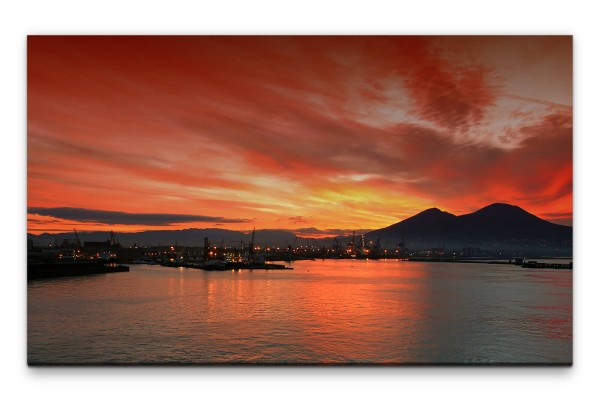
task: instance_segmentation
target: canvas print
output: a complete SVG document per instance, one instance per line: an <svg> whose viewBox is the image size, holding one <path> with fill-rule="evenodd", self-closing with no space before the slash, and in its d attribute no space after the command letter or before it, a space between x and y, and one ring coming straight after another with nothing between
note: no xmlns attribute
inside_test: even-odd
<svg viewBox="0 0 600 401"><path fill-rule="evenodd" d="M30 36L27 40L27 360L29 365L464 365L572 364L573 271L572 36Z"/></svg>

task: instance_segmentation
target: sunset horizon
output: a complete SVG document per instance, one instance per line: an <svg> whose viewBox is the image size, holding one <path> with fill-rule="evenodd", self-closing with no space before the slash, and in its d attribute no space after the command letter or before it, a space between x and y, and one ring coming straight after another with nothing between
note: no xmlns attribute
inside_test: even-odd
<svg viewBox="0 0 600 401"><path fill-rule="evenodd" d="M35 229L30 234L52 233L59 234L71 234L74 230L82 233L89 232L106 232L115 231L125 233L138 233L148 231L171 231L191 229L202 230L214 228L249 233L255 230L263 230L263 227L257 227L253 220L246 222L227 222L225 218L193 215L149 213L145 214L136 214L113 211L95 210L72 208L39 208L31 207L27 213L52 218L58 218L64 221L66 228L49 230ZM295 227L287 228L275 227L266 229L273 230L289 231L300 237L317 238L327 238L341 236L349 236L355 233L366 233L387 227L405 220L432 209L435 209L458 216L461 215L436 207L430 207L382 227L359 228L355 227L351 228L322 230L312 227ZM195 223L195 221L214 220L214 227ZM226 223L248 224L246 228L231 228ZM479 208L463 214L475 213L483 208ZM502 204L500 201L483 207ZM552 223L571 227L569 224ZM74 216L70 219L63 216ZM518 207L518 205L508 205Z"/></svg>
<svg viewBox="0 0 600 401"><path fill-rule="evenodd" d="M567 36L28 36L27 45L27 361L30 366L61 365L573 365L573 37Z"/></svg>
<svg viewBox="0 0 600 401"><path fill-rule="evenodd" d="M364 36L247 36L237 37L215 36L28 36L28 180L28 233L109 230L122 232L200 227L237 230L314 228L327 232L383 228L434 206L457 215L474 212L485 205L498 202L517 205L539 217L558 224L572 225L572 38L568 36L502 37L424 36L420 37ZM101 224L84 216L100 212L123 216L162 215L164 220ZM77 218L55 212L58 208L81 209Z"/></svg>

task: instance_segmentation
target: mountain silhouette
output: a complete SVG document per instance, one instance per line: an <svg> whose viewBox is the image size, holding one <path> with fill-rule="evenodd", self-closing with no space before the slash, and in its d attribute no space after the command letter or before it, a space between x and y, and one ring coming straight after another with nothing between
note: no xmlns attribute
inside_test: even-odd
<svg viewBox="0 0 600 401"><path fill-rule="evenodd" d="M438 247L456 247L473 246L484 247L492 245L496 247L501 246L512 248L516 246L531 247L547 247L551 246L572 247L572 227L550 223L528 212L517 206L500 203L494 203L473 213L457 216L440 210L436 208L426 210L391 226L370 232L366 236L371 240L381 238L382 242L400 241L404 238L407 247L417 248Z"/></svg>
<svg viewBox="0 0 600 401"><path fill-rule="evenodd" d="M444 212L437 208L431 208L417 214L400 222L385 228L373 231L365 236L369 238L381 236L385 240L393 238L401 239L407 232L415 240L444 238L453 234L456 224L456 216L448 212Z"/></svg>
<svg viewBox="0 0 600 401"><path fill-rule="evenodd" d="M204 237L208 237L212 245L219 246L222 242L225 247L239 247L241 241L248 245L253 233L221 229L193 229L169 230L153 230L131 233L117 233L118 240L124 246L129 247L136 243L145 246L169 245L192 246L204 247ZM295 241L295 236L292 232L285 230L256 230L255 237L255 243L261 245L267 245L280 243L284 246ZM75 236L73 232L68 233L50 234L46 233L38 235L28 234L28 238L32 239L34 243L40 245L51 244L56 241L61 242L64 238L74 242ZM79 232L78 235L81 241L105 241L110 238L108 232Z"/></svg>
<svg viewBox="0 0 600 401"><path fill-rule="evenodd" d="M369 232L364 236L367 241L381 241L381 246L387 248L395 248L397 244L404 241L406 247L413 250L437 248L456 249L467 247L496 250L518 250L533 251L543 254L549 254L548 250L553 249L552 254L572 255L572 227L550 223L516 206L499 203L494 203L475 212L459 216L434 208L425 210L411 217L387 227ZM172 245L203 246L203 238L208 236L212 244L239 247L240 241L249 242L252 233L220 229L185 229L183 230L159 230L134 233L117 233L119 239L124 246L130 246L136 243L143 245ZM297 242L295 234L288 230L256 230L255 243L262 245L285 246ZM58 234L28 234L28 239L39 245L53 243L65 238L74 240L74 233L62 233ZM106 241L109 237L107 232L80 232L80 241ZM330 246L333 242L333 237L316 240L319 246ZM339 243L345 244L350 241L351 237L337 237Z"/></svg>
<svg viewBox="0 0 600 401"><path fill-rule="evenodd" d="M560 241L572 238L572 227L563 226L551 223L531 214L517 206L499 203L495 203L470 214L462 215L457 218L459 225L459 235L472 239L537 240Z"/></svg>

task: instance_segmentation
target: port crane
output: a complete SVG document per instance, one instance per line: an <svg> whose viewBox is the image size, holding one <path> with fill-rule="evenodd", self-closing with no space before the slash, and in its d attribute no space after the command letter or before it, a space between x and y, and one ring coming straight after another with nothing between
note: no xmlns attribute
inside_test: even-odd
<svg viewBox="0 0 600 401"><path fill-rule="evenodd" d="M251 238L249 245L249 256L252 256L254 252L254 248L255 232L255 228L253 228L253 230Z"/></svg>
<svg viewBox="0 0 600 401"><path fill-rule="evenodd" d="M218 257L220 253L221 255L219 256L225 256L224 242L225 240L223 237L221 243L220 241L220 245L216 250L215 248L215 253Z"/></svg>
<svg viewBox="0 0 600 401"><path fill-rule="evenodd" d="M110 243L111 247L116 248L120 248L121 246L121 245L116 236L114 232L114 231L111 230L110 233Z"/></svg>
<svg viewBox="0 0 600 401"><path fill-rule="evenodd" d="M205 261L209 259L209 253L210 243L208 237L204 237L204 245L203 256L203 260Z"/></svg>
<svg viewBox="0 0 600 401"><path fill-rule="evenodd" d="M290 262L293 261L293 250L295 245L298 238L296 235L295 238L292 244L290 245L288 245L289 258Z"/></svg>
<svg viewBox="0 0 600 401"><path fill-rule="evenodd" d="M380 252L381 246L381 235L379 234L377 239L375 243L372 247L373 252L373 256L378 256Z"/></svg>
<svg viewBox="0 0 600 401"><path fill-rule="evenodd" d="M405 249L405 244L404 231L403 233L401 242L397 244L397 253L400 253L400 257L404 257Z"/></svg>
<svg viewBox="0 0 600 401"><path fill-rule="evenodd" d="M354 230L352 236L352 241L348 244L347 248L347 252L350 254L354 253L355 252L356 244L356 233Z"/></svg>
<svg viewBox="0 0 600 401"><path fill-rule="evenodd" d="M340 247L339 242L336 235L333 240L332 249L333 254L337 255L339 252Z"/></svg>
<svg viewBox="0 0 600 401"><path fill-rule="evenodd" d="M82 247L82 245L76 230L74 227L73 229L75 236L78 249L81 249Z"/></svg>
<svg viewBox="0 0 600 401"><path fill-rule="evenodd" d="M318 239L312 238L311 238L315 245L314 245L315 247L313 251L318 252L316 253L320 252L322 256L323 255L326 253L325 246L321 246L317 240Z"/></svg>
<svg viewBox="0 0 600 401"><path fill-rule="evenodd" d="M400 243L399 242L398 247L402 249L403 250L405 246L405 242L404 233L403 234L402 239Z"/></svg>

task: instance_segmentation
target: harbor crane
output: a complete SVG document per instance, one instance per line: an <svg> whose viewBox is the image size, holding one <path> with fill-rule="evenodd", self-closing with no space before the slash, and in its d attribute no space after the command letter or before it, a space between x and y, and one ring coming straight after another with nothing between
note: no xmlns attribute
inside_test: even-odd
<svg viewBox="0 0 600 401"><path fill-rule="evenodd" d="M400 250L404 250L405 246L405 242L404 233L403 231L402 239L400 243L398 244L398 248L400 248Z"/></svg>
<svg viewBox="0 0 600 401"><path fill-rule="evenodd" d="M353 231L352 238L351 242L348 244L348 248L354 250L354 249L356 246L356 233L357 232Z"/></svg>
<svg viewBox="0 0 600 401"><path fill-rule="evenodd" d="M76 230L74 227L73 229L75 236L78 249L81 249L82 247L82 245Z"/></svg>
<svg viewBox="0 0 600 401"><path fill-rule="evenodd" d="M204 261L208 260L210 255L209 253L210 243L208 237L204 237L204 242L203 259Z"/></svg>
<svg viewBox="0 0 600 401"><path fill-rule="evenodd" d="M295 238L292 244L290 245L288 245L289 261L292 262L293 260L293 250L295 245L298 238L296 235Z"/></svg>
<svg viewBox="0 0 600 401"><path fill-rule="evenodd" d="M254 253L254 248L255 232L255 228L253 228L253 230L250 243L249 246L249 260L250 260Z"/></svg>
<svg viewBox="0 0 600 401"><path fill-rule="evenodd" d="M116 248L120 248L121 246L121 245L116 236L114 232L114 231L111 230L110 233L110 243L111 247Z"/></svg>
<svg viewBox="0 0 600 401"><path fill-rule="evenodd" d="M381 235L379 234L377 239L375 243L372 248L373 252L374 257L375 256L379 255L381 247Z"/></svg>

